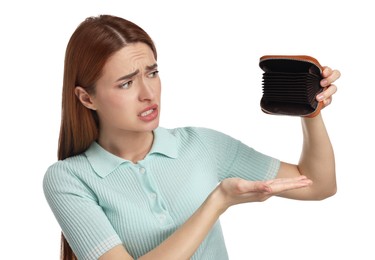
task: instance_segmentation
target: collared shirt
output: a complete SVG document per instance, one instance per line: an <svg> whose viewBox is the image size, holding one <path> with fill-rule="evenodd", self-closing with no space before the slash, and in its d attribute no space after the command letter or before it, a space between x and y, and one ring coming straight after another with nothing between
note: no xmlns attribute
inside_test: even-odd
<svg viewBox="0 0 375 260"><path fill-rule="evenodd" d="M82 154L59 161L50 166L45 175L43 185L46 198L70 245L79 259L96 259L116 245L123 244L127 251L136 259L159 245L183 224L202 204L219 182L225 178L236 177L252 180L262 180L275 178L280 162L273 158L260 153L229 136L216 131L204 128L186 128L168 129L159 127L154 132L154 140L151 150L143 160L135 163L116 156L107 151L95 142ZM217 260L228 259L219 220L211 230L191 259Z"/></svg>

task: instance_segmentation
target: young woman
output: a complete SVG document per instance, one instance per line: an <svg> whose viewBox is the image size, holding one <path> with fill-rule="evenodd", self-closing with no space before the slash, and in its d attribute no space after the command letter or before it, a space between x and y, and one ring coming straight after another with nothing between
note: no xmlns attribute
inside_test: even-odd
<svg viewBox="0 0 375 260"><path fill-rule="evenodd" d="M62 242L62 259L123 259L228 259L219 221L219 216L231 206L241 203L263 201L274 195L299 200L321 200L336 193L335 163L333 150L321 116L301 119L304 142L299 165L289 164L260 153L225 134L210 129L189 127L174 129L159 128L161 83L158 76L157 53L151 38L137 25L118 17L104 15L88 18L76 29L67 46L65 61L62 106L62 117L58 153L59 161L50 166L45 175L43 186L46 198L63 231ZM339 71L325 67L321 86L328 88L316 97L327 107L337 87L332 84L340 75Z"/></svg>

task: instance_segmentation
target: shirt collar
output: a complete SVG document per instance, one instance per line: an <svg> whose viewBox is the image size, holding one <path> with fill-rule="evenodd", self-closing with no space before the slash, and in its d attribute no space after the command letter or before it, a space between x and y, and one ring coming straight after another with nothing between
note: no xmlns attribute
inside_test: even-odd
<svg viewBox="0 0 375 260"><path fill-rule="evenodd" d="M89 162L93 169L99 176L103 178L110 174L122 164L125 163L131 163L131 162L115 155L102 148L95 140L85 152L85 154ZM146 158L153 154L160 154L172 158L177 158L178 154L177 138L165 128L159 127L153 131L154 135L153 145L150 151L146 156Z"/></svg>

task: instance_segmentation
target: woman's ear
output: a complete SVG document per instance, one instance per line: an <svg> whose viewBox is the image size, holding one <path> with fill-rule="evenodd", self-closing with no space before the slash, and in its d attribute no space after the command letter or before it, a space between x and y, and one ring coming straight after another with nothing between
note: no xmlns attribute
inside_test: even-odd
<svg viewBox="0 0 375 260"><path fill-rule="evenodd" d="M75 89L75 94L79 100L83 105L89 109L94 110L96 110L96 108L93 101L91 96L89 95L85 89L79 86L76 86Z"/></svg>

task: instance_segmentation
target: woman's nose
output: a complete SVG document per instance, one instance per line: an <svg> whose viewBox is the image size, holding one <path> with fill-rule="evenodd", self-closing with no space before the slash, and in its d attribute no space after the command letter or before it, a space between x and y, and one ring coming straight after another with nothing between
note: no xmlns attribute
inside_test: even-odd
<svg viewBox="0 0 375 260"><path fill-rule="evenodd" d="M153 86L152 86L150 82L147 82L147 78L146 80L142 80L140 81L139 92L139 99L140 101L149 100L153 100L155 95L154 94Z"/></svg>

